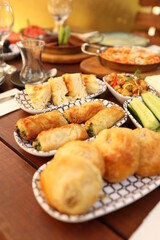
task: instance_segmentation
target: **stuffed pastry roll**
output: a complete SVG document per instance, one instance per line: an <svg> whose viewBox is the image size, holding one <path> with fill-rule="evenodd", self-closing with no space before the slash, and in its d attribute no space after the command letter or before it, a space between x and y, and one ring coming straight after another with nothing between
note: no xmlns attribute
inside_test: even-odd
<svg viewBox="0 0 160 240"><path fill-rule="evenodd" d="M97 135L101 130L109 128L112 126L119 120L123 117L124 117L124 111L120 108L116 106L112 106L108 108L106 108L100 111L95 115L87 121L86 120L85 127L87 132L90 137Z"/></svg>
<svg viewBox="0 0 160 240"><path fill-rule="evenodd" d="M105 108L103 102L99 101L94 101L92 102L88 102L83 104L79 106L73 106L64 111L64 116L67 120L68 122L73 123L81 123L86 121L92 117L101 110Z"/></svg>
<svg viewBox="0 0 160 240"><path fill-rule="evenodd" d="M68 124L68 125L57 128L51 129L44 131L43 131L39 134L38 135L36 139L31 145L39 151L47 151L54 150L58 148L63 145L63 144L72 140L84 140L88 138L88 136L84 126L77 124Z"/></svg>
<svg viewBox="0 0 160 240"><path fill-rule="evenodd" d="M50 112L34 115L35 116L30 116L25 118L19 119L15 125L15 127L18 131L21 137L25 140L31 140L35 139L40 132L47 129L52 128L59 127L68 124L67 120L64 118L62 114L57 110L55 110Z"/></svg>

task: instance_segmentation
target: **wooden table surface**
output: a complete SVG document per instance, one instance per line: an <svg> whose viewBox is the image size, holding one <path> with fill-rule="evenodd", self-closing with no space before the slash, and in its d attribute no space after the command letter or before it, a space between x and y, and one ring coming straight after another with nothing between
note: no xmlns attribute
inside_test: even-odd
<svg viewBox="0 0 160 240"><path fill-rule="evenodd" d="M34 172L43 164L50 160L52 157L37 157L25 152L18 146L13 137L14 125L18 119L30 115L22 110L18 110L3 116L0 120L0 194L0 240L42 240L40 239L71 240L88 239L100 240L104 239L109 240L113 240L128 239L137 228L141 224L143 220L160 199L160 188L158 188L139 200L117 211L87 222L74 224L61 222L51 217L40 208L33 194L31 182ZM45 69L57 68L58 72L58 76L66 72L71 73L80 71L80 66L78 63L74 64L49 64L45 63L44 66ZM7 76L6 80L0 87L0 93L15 87L10 81L10 76ZM116 99L107 91L98 97L101 98L107 99L113 102L117 103ZM17 66L18 71L21 69L21 58L19 57L7 63ZM129 119L123 126L131 128L135 128Z"/></svg>

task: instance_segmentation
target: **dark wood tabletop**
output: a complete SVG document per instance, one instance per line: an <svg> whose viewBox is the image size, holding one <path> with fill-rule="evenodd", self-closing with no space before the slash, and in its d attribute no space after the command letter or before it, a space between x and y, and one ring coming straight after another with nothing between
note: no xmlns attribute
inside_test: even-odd
<svg viewBox="0 0 160 240"><path fill-rule="evenodd" d="M51 217L46 213L42 209L37 203L32 190L32 179L33 175L38 168L53 157L37 157L27 153L18 146L14 139L13 133L15 124L18 119L30 115L21 109L0 117L0 193L0 240L39 240L43 239L68 240L89 239L100 240L104 239L109 240L113 240L128 239L141 223L146 216L153 208L160 199L160 187L154 190L139 200L114 212L90 221L82 223L65 223L57 220ZM44 68L46 69L57 68L57 75L59 76L64 73L69 73L80 72L80 64L52 64L44 63ZM6 80L0 87L0 93L15 87L10 80L10 76L7 76ZM113 102L118 103L108 90L106 92L99 96L99 98L107 99ZM20 56L8 63L16 66L19 71L21 68L21 60ZM122 126L132 128L136 128L128 119L127 122Z"/></svg>

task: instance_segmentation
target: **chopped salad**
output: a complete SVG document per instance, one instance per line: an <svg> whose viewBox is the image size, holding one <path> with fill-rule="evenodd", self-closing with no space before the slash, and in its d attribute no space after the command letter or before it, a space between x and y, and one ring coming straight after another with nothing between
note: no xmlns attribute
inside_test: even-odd
<svg viewBox="0 0 160 240"><path fill-rule="evenodd" d="M116 91L125 96L140 96L140 95L148 90L148 86L143 77L142 77L138 74L134 74L118 73L120 74L114 73L110 73L112 74L107 75L105 81L110 84Z"/></svg>

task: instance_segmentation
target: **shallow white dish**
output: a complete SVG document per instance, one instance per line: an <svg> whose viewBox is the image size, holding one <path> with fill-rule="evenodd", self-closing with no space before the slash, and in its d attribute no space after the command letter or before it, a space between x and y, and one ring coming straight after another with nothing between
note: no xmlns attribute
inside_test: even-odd
<svg viewBox="0 0 160 240"><path fill-rule="evenodd" d="M110 84L105 81L107 75L103 77L103 81L106 83L107 87L114 97L122 104L123 104L126 100L135 98L136 97L125 96L116 91ZM148 88L148 92L149 91L155 94L156 94L155 88L154 90L150 85ZM133 74L125 74L130 76L132 75L133 77Z"/></svg>
<svg viewBox="0 0 160 240"><path fill-rule="evenodd" d="M38 151L32 147L32 143L31 141L27 141L23 140L17 132L18 131L14 131L14 136L15 140L20 147L27 152L33 155L43 157L52 156L56 154L57 150L47 151L49 152ZM103 102L106 107L109 107L114 105L120 107L120 106L112 102L102 99L84 99L82 100L78 100L72 103L66 104L57 108L59 111L63 113L64 111L65 110L72 106L76 105L77 106L81 105L86 102L91 102L99 100ZM127 114L125 111L125 116L114 125L115 126L119 127L127 121Z"/></svg>
<svg viewBox="0 0 160 240"><path fill-rule="evenodd" d="M143 128L143 127L133 116L130 112L127 107L129 103L130 103L132 99L129 99L125 101L123 105L124 110L126 111L133 124L138 128ZM141 99L140 96L139 99Z"/></svg>
<svg viewBox="0 0 160 240"><path fill-rule="evenodd" d="M80 215L70 215L61 213L49 205L42 191L40 183L40 175L41 173L49 162L41 166L35 173L32 180L32 187L34 195L37 201L44 211L52 217L64 222L76 223L80 222L84 222L102 216L126 206L135 201L141 198L159 186L160 182L160 175L149 177L141 178L143 177L132 176L125 180L119 183L112 184L104 181L103 189L101 191L101 195L99 199L90 210L86 214Z"/></svg>
<svg viewBox="0 0 160 240"><path fill-rule="evenodd" d="M29 95L25 93L25 90L24 90L15 95L15 99L19 105L21 109L31 114L35 114L44 112L53 110L58 108L57 106L53 105L54 104L50 102L47 104L47 108L43 109L36 109L32 106L31 101L28 96ZM98 79L97 78L98 84L98 92L94 94L88 95L86 98L86 99L93 98L101 94L106 91L107 87L107 85L102 81ZM68 104L64 104L64 106L66 105Z"/></svg>
<svg viewBox="0 0 160 240"><path fill-rule="evenodd" d="M18 56L20 52L16 44L10 44L9 48L10 48L12 52L6 53L1 54L0 57L3 57L5 61L11 60Z"/></svg>
<svg viewBox="0 0 160 240"><path fill-rule="evenodd" d="M160 98L160 75L154 75L150 76L147 76L145 79L145 80L149 86L155 89L157 96L159 96Z"/></svg>

